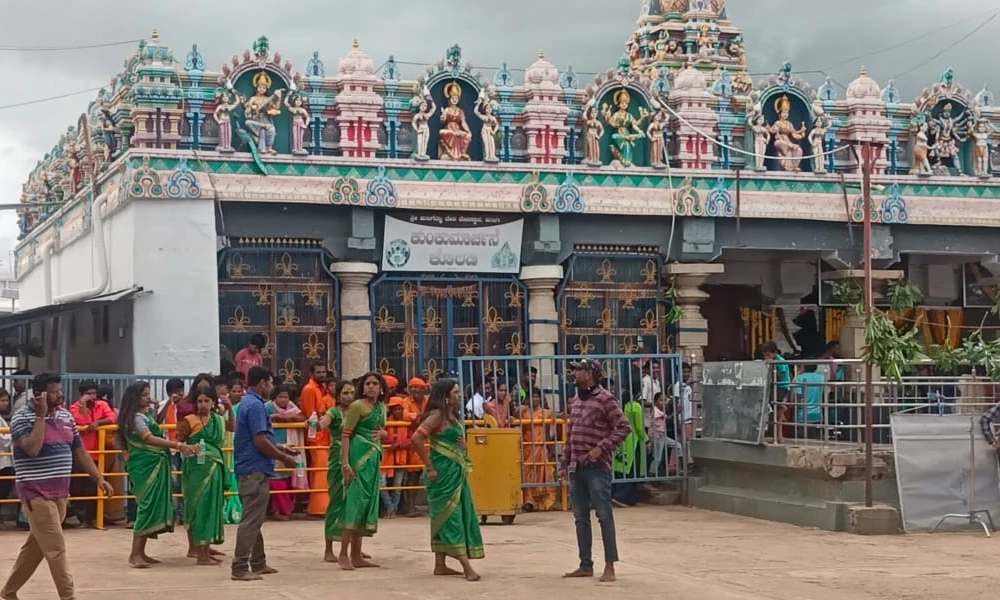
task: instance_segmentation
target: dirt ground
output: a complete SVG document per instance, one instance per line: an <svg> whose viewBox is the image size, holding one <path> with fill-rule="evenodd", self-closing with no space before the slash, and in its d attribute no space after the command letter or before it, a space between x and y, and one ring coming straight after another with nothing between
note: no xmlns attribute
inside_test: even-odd
<svg viewBox="0 0 1000 600"><path fill-rule="evenodd" d="M257 583L230 582L228 566L199 568L183 556L185 537L179 532L150 543L150 554L165 561L160 567L142 571L129 569L125 563L131 532L121 529L67 532L69 554L80 600L176 598L186 600L237 600L252 596L284 600L314 600L319 598L420 599L456 598L509 600L522 597L589 599L606 598L657 598L687 600L898 600L995 598L1000 577L995 566L1000 536L988 540L981 532L867 538L802 529L796 527L678 507L645 507L616 510L620 551L619 582L607 586L595 580L562 581L561 573L576 567L576 550L572 518L569 513L519 515L514 526L490 525L484 528L487 558L474 564L483 576L481 583L431 576L427 519L383 520L379 534L365 546L384 567L348 573L322 561L322 523L313 521L266 524L265 531L269 563L281 572ZM45 564L20 594L21 600L49 600L55 595ZM6 576L24 536L19 531L0 532L0 567ZM230 553L236 530L232 530L223 549ZM598 529L595 520L596 556L601 557Z"/></svg>

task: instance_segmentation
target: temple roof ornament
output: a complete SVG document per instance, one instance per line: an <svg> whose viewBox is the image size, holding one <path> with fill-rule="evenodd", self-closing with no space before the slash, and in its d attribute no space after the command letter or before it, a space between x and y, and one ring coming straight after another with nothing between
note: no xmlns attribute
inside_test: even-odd
<svg viewBox="0 0 1000 600"><path fill-rule="evenodd" d="M571 64L562 74L559 81L560 86L565 90L574 90L578 88L579 80Z"/></svg>
<svg viewBox="0 0 1000 600"><path fill-rule="evenodd" d="M830 76L826 76L823 84L817 89L817 95L822 102L837 101L837 92Z"/></svg>
<svg viewBox="0 0 1000 600"><path fill-rule="evenodd" d="M868 100L881 101L882 90L876 81L869 76L866 68L863 65L860 69L858 77L847 86L847 99Z"/></svg>
<svg viewBox="0 0 1000 600"><path fill-rule="evenodd" d="M525 72L525 86L530 89L540 91L544 90L549 91L556 92L560 91L560 77L558 69L552 63L545 59L544 52L540 51L537 59Z"/></svg>
<svg viewBox="0 0 1000 600"><path fill-rule="evenodd" d="M312 56L307 62L306 69L306 73L307 77L317 77L321 78L325 76L325 66L322 60L320 59L318 51L313 51Z"/></svg>
<svg viewBox="0 0 1000 600"><path fill-rule="evenodd" d="M389 82L399 82L401 79L401 74L397 63L393 55L390 55L388 59L382 68L382 80Z"/></svg>
<svg viewBox="0 0 1000 600"><path fill-rule="evenodd" d="M693 63L689 63L686 68L679 72L674 78L672 91L677 92L691 90L705 90L708 86L707 76L700 70L695 68Z"/></svg>
<svg viewBox="0 0 1000 600"><path fill-rule="evenodd" d="M344 76L367 78L375 79L375 64L368 54L361 50L358 39L354 38L351 51L339 62L339 73Z"/></svg>
<svg viewBox="0 0 1000 600"><path fill-rule="evenodd" d="M881 99L888 104L899 104L902 100L901 95L896 87L894 80L890 79L881 94Z"/></svg>
<svg viewBox="0 0 1000 600"><path fill-rule="evenodd" d="M190 51L187 54L185 58L185 70L190 71L203 71L205 68L205 61L204 57L199 50L197 44L193 44Z"/></svg>
<svg viewBox="0 0 1000 600"><path fill-rule="evenodd" d="M975 96L975 102L980 107L993 107L995 102L994 93L989 89L989 85L987 82L980 91Z"/></svg>

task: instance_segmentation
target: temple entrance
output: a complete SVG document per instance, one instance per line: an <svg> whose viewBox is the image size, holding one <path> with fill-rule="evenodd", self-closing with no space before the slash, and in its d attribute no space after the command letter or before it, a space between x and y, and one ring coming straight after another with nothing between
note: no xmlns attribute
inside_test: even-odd
<svg viewBox="0 0 1000 600"><path fill-rule="evenodd" d="M514 276L491 278L454 277L410 277L385 275L372 284L373 306L373 363L379 371L405 380L419 375L431 382L441 377L458 377L458 357L469 356L523 356L527 348L527 314L526 289Z"/></svg>

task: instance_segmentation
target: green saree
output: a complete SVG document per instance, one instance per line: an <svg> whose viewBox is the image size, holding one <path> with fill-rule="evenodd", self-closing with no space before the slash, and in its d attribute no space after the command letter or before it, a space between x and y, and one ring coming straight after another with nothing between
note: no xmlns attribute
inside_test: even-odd
<svg viewBox="0 0 1000 600"><path fill-rule="evenodd" d="M192 445L204 442L205 448L204 464L199 464L199 456L185 457L182 462L182 473L181 477L183 494L185 523L190 531L194 544L200 546L212 544L220 544L224 542L224 525L223 512L225 488L228 479L223 454L221 448L225 435L225 420L219 415L213 413L207 424L199 431L188 438L187 443Z"/></svg>
<svg viewBox="0 0 1000 600"><path fill-rule="evenodd" d="M344 421L344 431L351 431L349 456L354 478L347 488L343 512L343 528L369 538L377 532L380 502L380 468L382 457L382 446L380 441L376 439L374 433L385 425L385 407L379 402L374 407L370 407L365 400L357 400L350 407Z"/></svg>
<svg viewBox="0 0 1000 600"><path fill-rule="evenodd" d="M477 510L475 506L468 478L471 466L466 453L459 444L464 430L459 423L454 423L442 433L430 438L430 458L438 477L432 482L424 474L431 519L431 550L452 557L466 557L470 559L480 559L485 557Z"/></svg>
<svg viewBox="0 0 1000 600"><path fill-rule="evenodd" d="M329 502L325 518L325 541L340 541L343 529L345 501L345 492L343 484L342 463L342 450L341 439L344 420L343 414L339 407L333 407L327 413L332 419L329 428L331 435L331 442L329 452L327 480L329 497Z"/></svg>
<svg viewBox="0 0 1000 600"><path fill-rule="evenodd" d="M226 446L230 450L225 453L227 472L228 473L226 482L227 490L230 494L225 499L223 511L223 517L226 524L239 524L242 519L242 504L238 494L238 483L234 469L234 432L228 432L225 434ZM234 420L238 413L239 404L235 404L233 407Z"/></svg>
<svg viewBox="0 0 1000 600"><path fill-rule="evenodd" d="M172 532L174 528L174 510L172 494L173 487L171 474L172 464L170 450L149 445L144 442L139 435L132 433L127 438L128 454L126 468L131 480L137 508L136 519L133 530L136 537L154 537L161 533ZM150 433L157 437L163 437L163 433L158 424L148 415L144 415Z"/></svg>

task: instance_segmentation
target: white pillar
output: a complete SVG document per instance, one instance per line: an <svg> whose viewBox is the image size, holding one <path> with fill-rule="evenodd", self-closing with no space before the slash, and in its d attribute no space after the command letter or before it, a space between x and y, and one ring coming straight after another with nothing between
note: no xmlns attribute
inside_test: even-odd
<svg viewBox="0 0 1000 600"><path fill-rule="evenodd" d="M677 351L682 354L684 360L699 364L704 362L704 350L708 343L708 322L701 311L700 306L710 295L700 289L710 275L724 273L724 265L715 263L675 263L666 265L664 274L674 279L674 286L677 291L677 302L683 312L678 328Z"/></svg>
<svg viewBox="0 0 1000 600"><path fill-rule="evenodd" d="M519 277L528 288L528 310L530 347L529 354L533 356L555 356L559 333L559 319L555 301L555 290L563 278L563 267L558 265L543 265L539 266L524 266Z"/></svg>
<svg viewBox="0 0 1000 600"><path fill-rule="evenodd" d="M340 301L339 308L341 332L341 370L340 377L357 377L371 369L372 321L372 312L368 284L379 270L375 263L353 262L338 262L331 265L331 271L337 275L340 285Z"/></svg>

